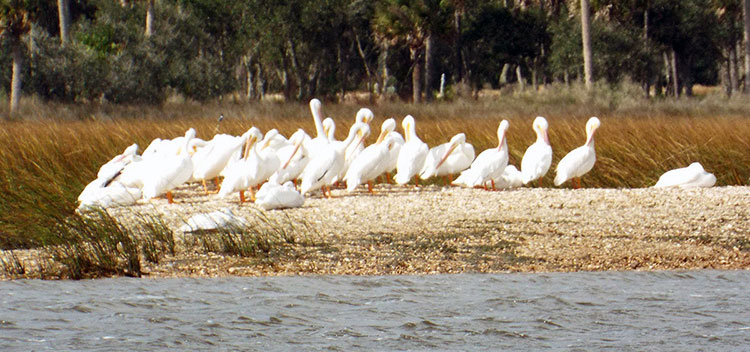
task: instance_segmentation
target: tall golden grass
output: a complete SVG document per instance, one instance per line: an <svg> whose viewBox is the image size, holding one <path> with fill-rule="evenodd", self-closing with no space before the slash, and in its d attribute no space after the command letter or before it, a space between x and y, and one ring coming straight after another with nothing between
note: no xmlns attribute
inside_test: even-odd
<svg viewBox="0 0 750 352"><path fill-rule="evenodd" d="M546 116L550 125L549 135L554 151L553 167L543 181L543 187L551 187L555 164L562 156L585 141L585 122L592 115L598 116L603 123L596 136L597 162L593 170L582 179L586 187L647 187L653 185L663 172L698 161L717 176L717 185L745 185L750 175L750 119L750 103L713 97L692 100L647 102L632 95L606 91L592 98L582 98L573 89L559 92L519 93L508 98L484 97L477 99L419 105L391 102L373 103L366 101L331 104L324 103L324 113L336 121L338 138L343 140L358 108L368 106L375 112L373 135L386 118L395 116L398 122L408 113L416 117L418 135L431 146L446 142L456 133L463 132L478 151L497 145L496 130L501 119L508 119L511 125L507 135L511 162L518 166L525 150L535 139L530 123L536 115ZM193 103L169 103L160 107L70 106L26 101L22 111L33 111L24 121L0 123L0 248L43 245L64 217L73 213L77 196L86 184L94 178L99 167L130 144L138 143L142 151L153 138L171 138L182 135L190 127L196 128L199 137L209 139L217 132L238 135L255 125L264 131L275 128L287 136L300 127L312 135L314 128L307 104L216 102L204 105ZM219 124L216 120L220 113L227 117Z"/></svg>

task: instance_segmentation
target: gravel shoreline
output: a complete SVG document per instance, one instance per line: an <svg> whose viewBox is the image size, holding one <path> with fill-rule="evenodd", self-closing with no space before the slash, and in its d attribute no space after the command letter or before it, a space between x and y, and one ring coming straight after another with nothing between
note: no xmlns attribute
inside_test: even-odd
<svg viewBox="0 0 750 352"><path fill-rule="evenodd" d="M294 225L297 244L289 246L285 254L264 258L246 258L206 253L185 246L173 257L167 257L158 265L145 264L145 270L153 277L253 276L264 275L321 274L373 275L514 271L531 272L595 270L655 270L711 268L718 269L750 269L750 187L737 186L696 189L583 189L529 188L492 192L476 189L430 186L417 188L378 185L373 196L360 187L360 192L349 194L342 190L333 190L334 199L309 196L302 208L264 211L252 204L239 205L236 195L220 201L215 194L205 196L196 185L180 189L175 196L179 204L169 205L162 199L112 210L112 214L123 219L138 213L158 213L175 232L192 214L228 207L236 214L252 220L262 212L264 219ZM178 243L190 243L190 235L179 235Z"/></svg>
<svg viewBox="0 0 750 352"><path fill-rule="evenodd" d="M319 194L308 197L302 208L265 211L252 203L239 204L237 194L221 200L216 194L205 195L200 185L187 185L175 190L176 204L167 204L166 199L140 200L136 205L109 209L110 214L126 223L144 215L157 215L176 234L177 250L175 255L166 255L157 265L141 260L145 277L207 277L324 274L343 275L383 275L449 273L631 270L750 269L750 187L736 186L689 189L590 189L524 188L493 192L477 189L431 186L415 188L380 184L371 195L362 187L350 195L344 190L334 190L332 199L321 198ZM256 224L281 228L293 237L293 243L283 243L264 255L244 257L206 252L194 235L178 231L192 215L209 212L226 208ZM23 260L32 260L34 251L14 251Z"/></svg>

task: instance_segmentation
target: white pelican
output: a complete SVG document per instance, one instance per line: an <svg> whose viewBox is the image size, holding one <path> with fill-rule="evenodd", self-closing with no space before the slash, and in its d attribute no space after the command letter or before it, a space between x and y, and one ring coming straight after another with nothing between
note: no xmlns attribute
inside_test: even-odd
<svg viewBox="0 0 750 352"><path fill-rule="evenodd" d="M304 194L322 187L324 196L331 198L329 186L334 183L345 164L345 149L356 139L356 143L361 143L364 138L369 132L369 127L363 123L356 123L350 129L348 137L345 141L338 143L329 143L317 153L312 155L311 159L302 174L301 193ZM328 189L328 195L324 194L326 189Z"/></svg>
<svg viewBox="0 0 750 352"><path fill-rule="evenodd" d="M280 166L269 179L270 183L283 184L289 181L294 181L300 176L310 159L310 158L304 146L306 140L311 139L302 129L298 129L289 139L292 144L286 146L281 148L277 151L277 156L281 162Z"/></svg>
<svg viewBox="0 0 750 352"><path fill-rule="evenodd" d="M548 171L551 165L553 152L548 137L548 123L544 117L539 116L534 119L532 126L537 136L535 143L529 146L525 152L521 162L522 184L526 184L539 178L541 186L541 180Z"/></svg>
<svg viewBox="0 0 750 352"><path fill-rule="evenodd" d="M241 203L245 201L244 190L250 190L251 194L251 200L255 200L253 187L254 187L267 180L270 176L279 166L279 160L275 153L263 153L259 152L258 141L262 139L262 134L257 128L253 127L249 133L249 138L245 148L244 154L242 159L228 166L225 178L221 185L218 197L223 198L233 192L239 192L240 200Z"/></svg>
<svg viewBox="0 0 750 352"><path fill-rule="evenodd" d="M586 124L587 139L585 144L573 150L563 157L558 164L556 169L557 173L553 183L558 186L572 178L574 179L574 188L581 188L580 177L592 169L595 163L596 159L594 141L594 134L600 125L600 120L596 117L591 117Z"/></svg>
<svg viewBox="0 0 750 352"><path fill-rule="evenodd" d="M313 118L316 130L316 136L306 143L305 147L311 155L314 155L325 149L330 141L327 135L322 122L322 104L320 100L313 98L309 103L310 108Z"/></svg>
<svg viewBox="0 0 750 352"><path fill-rule="evenodd" d="M449 142L430 149L425 161L424 166L419 177L425 180L433 176L451 175L460 172L469 167L474 159L475 155L474 149L472 145L466 142L466 138L464 133L459 133L452 138Z"/></svg>
<svg viewBox="0 0 750 352"><path fill-rule="evenodd" d="M213 179L218 189L219 186L218 177L220 174L229 163L233 155L239 152L248 139L248 134L244 134L240 137L224 134L216 134L204 147L197 150L192 157L194 167L192 179L198 181L202 181L203 186L206 193L208 192L206 184L206 180Z"/></svg>
<svg viewBox="0 0 750 352"><path fill-rule="evenodd" d="M102 187L87 188L79 197L79 206L77 210L81 211L93 208L102 208L104 209L115 206L122 206L135 204L142 196L141 189L136 187L127 187L116 181L114 181L107 185L99 184ZM89 185L97 183L103 180L98 178Z"/></svg>
<svg viewBox="0 0 750 352"><path fill-rule="evenodd" d="M223 229L230 230L238 230L250 226L250 223L245 219L236 215L228 208L222 208L221 210L205 213L197 214L188 219L184 225L179 228L180 232L192 232L218 230Z"/></svg>
<svg viewBox="0 0 750 352"><path fill-rule="evenodd" d="M492 189L495 190L495 179L497 179L503 174L508 162L508 149L505 135L509 125L508 120L502 120L497 129L498 147L488 149L480 153L472 163L469 169L464 170L454 183L468 187L484 186L488 180L492 183Z"/></svg>
<svg viewBox="0 0 750 352"><path fill-rule="evenodd" d="M495 180L495 184L498 189L508 189L520 187L522 184L523 186L522 172L517 169L514 165L507 165L501 176Z"/></svg>
<svg viewBox="0 0 750 352"><path fill-rule="evenodd" d="M362 108L358 110L355 116L355 123L364 123L368 124L372 121L374 117L374 113L368 108ZM347 149L345 153L346 155L346 159L347 169L358 153L359 154L364 148L364 144L360 144L356 145L352 144Z"/></svg>
<svg viewBox="0 0 750 352"><path fill-rule="evenodd" d="M336 128L335 121L330 117L326 117L322 122L324 132L329 142L330 141L335 141L335 134Z"/></svg>
<svg viewBox="0 0 750 352"><path fill-rule="evenodd" d="M120 173L123 168L132 162L141 160L141 157L136 154L138 148L138 144L132 144L125 149L122 154L118 155L100 167L97 174L97 178L102 178L110 180Z"/></svg>
<svg viewBox="0 0 750 352"><path fill-rule="evenodd" d="M390 124L387 126L381 126L381 135L386 127L388 132L383 138L387 138L389 137L394 139L393 145L389 150L388 156L386 159L384 169L386 180L386 182L390 183L391 173L397 169L398 163L398 158L401 149L405 142L404 137L399 133L395 131L396 124L395 119L391 118L386 121Z"/></svg>
<svg viewBox="0 0 750 352"><path fill-rule="evenodd" d="M301 207L303 204L305 199L303 195L295 189L295 187L291 181L289 181L282 185L277 184L272 182L268 182L263 185L257 193L255 204L267 210L274 209L294 208Z"/></svg>
<svg viewBox="0 0 750 352"><path fill-rule="evenodd" d="M195 137L196 131L191 128L186 132L181 148L176 155L157 155L148 161L143 160L148 166L142 180L143 184L142 193L144 199L151 199L165 193L169 203L173 203L171 190L184 183L191 178L193 171L193 165L189 151L191 140Z"/></svg>
<svg viewBox="0 0 750 352"><path fill-rule="evenodd" d="M352 162L344 178L347 184L347 192L353 192L357 186L363 183L367 182L369 192L373 194L372 185L372 180L384 172L388 166L388 160L390 151L396 142L396 138L386 133L387 137L365 148Z"/></svg>
<svg viewBox="0 0 750 352"><path fill-rule="evenodd" d="M687 167L671 170L664 173L653 187L659 188L668 187L673 187L677 186L682 188L705 187L711 187L715 185L716 181L716 177L711 173L706 172L699 162L694 162Z"/></svg>
<svg viewBox="0 0 750 352"><path fill-rule="evenodd" d="M405 143L401 148L397 160L397 173L395 177L396 184L403 185L408 183L411 178L415 176L415 184L418 184L418 180L417 173L422 170L426 158L429 151L427 144L421 141L417 135L415 129L415 123L414 119L411 115L407 115L402 122L402 126L404 130Z"/></svg>

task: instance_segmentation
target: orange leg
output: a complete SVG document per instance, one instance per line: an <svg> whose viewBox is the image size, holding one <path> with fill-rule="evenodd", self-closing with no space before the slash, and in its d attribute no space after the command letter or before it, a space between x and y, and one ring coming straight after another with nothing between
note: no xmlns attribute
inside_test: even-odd
<svg viewBox="0 0 750 352"><path fill-rule="evenodd" d="M220 188L219 177L218 176L214 178L214 182L216 186L217 192L221 189Z"/></svg>
<svg viewBox="0 0 750 352"><path fill-rule="evenodd" d="M368 190L370 194L374 194L373 188L373 184L371 180L367 181Z"/></svg>
<svg viewBox="0 0 750 352"><path fill-rule="evenodd" d="M391 184L391 180L392 176L391 176L390 172L386 172L385 175L386 179L386 183L389 184Z"/></svg>
<svg viewBox="0 0 750 352"><path fill-rule="evenodd" d="M325 198L331 199L332 197L331 191L331 187L327 185L323 187L323 195L327 197ZM327 196L326 193L326 189L327 191Z"/></svg>
<svg viewBox="0 0 750 352"><path fill-rule="evenodd" d="M244 192L242 189L240 192L239 190L240 202L240 203L244 203L246 200L244 193Z"/></svg>
<svg viewBox="0 0 750 352"><path fill-rule="evenodd" d="M251 202L255 202L256 198L255 195L255 191L253 187L249 187L250 197Z"/></svg>
<svg viewBox="0 0 750 352"><path fill-rule="evenodd" d="M492 191L496 191L496 185L494 179L491 179Z"/></svg>
<svg viewBox="0 0 750 352"><path fill-rule="evenodd" d="M419 176L417 175L414 176L415 187L417 187L418 189L419 185Z"/></svg>
<svg viewBox="0 0 750 352"><path fill-rule="evenodd" d="M205 194L206 194L210 193L208 192L207 185L205 180L202 180L202 184L204 189Z"/></svg>
<svg viewBox="0 0 750 352"><path fill-rule="evenodd" d="M172 191L168 191L166 194L166 198L167 198L169 204L173 204L174 203L173 196L171 192Z"/></svg>
<svg viewBox="0 0 750 352"><path fill-rule="evenodd" d="M541 187L542 187L542 180L541 176L538 180L538 186Z"/></svg>

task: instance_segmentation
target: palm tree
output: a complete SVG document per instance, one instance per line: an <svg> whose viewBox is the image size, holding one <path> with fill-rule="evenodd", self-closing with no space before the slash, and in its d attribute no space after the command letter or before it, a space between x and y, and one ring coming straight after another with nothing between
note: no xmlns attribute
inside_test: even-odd
<svg viewBox="0 0 750 352"><path fill-rule="evenodd" d="M430 64L432 60L430 51L424 50L433 48L426 45L441 27L444 22L445 13L441 7L441 1L437 0L384 0L379 2L375 12L375 18L373 22L373 28L381 43L403 43L408 46L412 65L412 99L415 104L422 101L422 78L423 64L427 64L424 68L426 77L428 81L426 89L431 89L432 68ZM422 59L423 52L425 56L423 63Z"/></svg>
<svg viewBox="0 0 750 352"><path fill-rule="evenodd" d="M30 29L29 10L29 2L21 0L0 0L0 36L6 35L10 38L10 42L13 60L10 105L10 112L9 117L12 117L17 111L20 100L22 81L22 74L23 56L21 36L27 33Z"/></svg>
<svg viewBox="0 0 750 352"><path fill-rule="evenodd" d="M58 11L59 19L60 35L61 45L65 46L69 38L70 23L70 19L69 0L58 0Z"/></svg>

